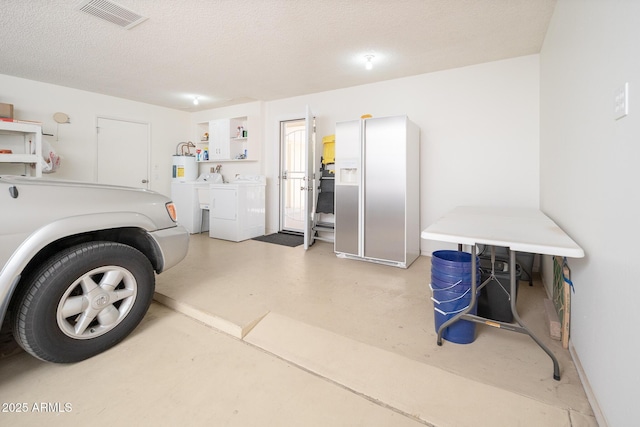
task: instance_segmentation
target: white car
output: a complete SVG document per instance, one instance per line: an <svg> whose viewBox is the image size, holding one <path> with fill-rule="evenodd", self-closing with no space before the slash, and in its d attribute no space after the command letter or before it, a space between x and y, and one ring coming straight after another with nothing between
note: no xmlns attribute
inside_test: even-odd
<svg viewBox="0 0 640 427"><path fill-rule="evenodd" d="M42 360L63 363L75 362L91 357L112 347L125 338L142 320L152 300L155 286L155 276L180 262L187 255L189 235L185 228L176 223L175 206L166 196L149 190L75 182L0 175L0 322L9 321L16 341L25 351Z"/></svg>

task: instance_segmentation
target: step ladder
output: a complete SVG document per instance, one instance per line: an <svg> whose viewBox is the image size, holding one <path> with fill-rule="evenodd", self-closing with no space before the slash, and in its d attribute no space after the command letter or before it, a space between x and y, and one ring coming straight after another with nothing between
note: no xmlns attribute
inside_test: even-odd
<svg viewBox="0 0 640 427"><path fill-rule="evenodd" d="M314 235L314 239L329 242L334 242L334 200L335 178L335 170L334 163L325 164L324 159L321 162L319 184L317 188L317 194L314 225L313 227Z"/></svg>

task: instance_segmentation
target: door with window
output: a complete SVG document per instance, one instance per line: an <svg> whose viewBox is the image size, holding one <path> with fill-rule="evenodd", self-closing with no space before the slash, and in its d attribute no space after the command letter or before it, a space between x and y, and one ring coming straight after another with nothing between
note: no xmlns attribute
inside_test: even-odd
<svg viewBox="0 0 640 427"><path fill-rule="evenodd" d="M304 185L306 179L305 152L305 119L298 119L280 122L281 132L281 170L280 174L281 182L280 188L281 192L280 198L281 202L280 211L280 231L304 234L305 227L305 194L301 189Z"/></svg>
<svg viewBox="0 0 640 427"><path fill-rule="evenodd" d="M281 156L280 163L280 231L304 235L304 245L306 250L313 243L314 203L314 166L315 136L312 112L307 108L306 118L283 121L280 124Z"/></svg>

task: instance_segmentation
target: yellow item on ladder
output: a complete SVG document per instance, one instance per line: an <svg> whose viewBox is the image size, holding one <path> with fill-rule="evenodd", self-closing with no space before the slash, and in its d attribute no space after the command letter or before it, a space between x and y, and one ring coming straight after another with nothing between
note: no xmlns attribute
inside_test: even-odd
<svg viewBox="0 0 640 427"><path fill-rule="evenodd" d="M322 138L323 146L323 151L322 164L326 165L327 164L331 164L335 163L335 135L330 135Z"/></svg>

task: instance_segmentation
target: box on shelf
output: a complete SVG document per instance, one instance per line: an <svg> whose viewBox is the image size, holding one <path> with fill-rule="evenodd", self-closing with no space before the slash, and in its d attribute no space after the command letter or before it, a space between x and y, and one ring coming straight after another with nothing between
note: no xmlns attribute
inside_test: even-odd
<svg viewBox="0 0 640 427"><path fill-rule="evenodd" d="M13 104L0 103L0 118L6 118L13 119Z"/></svg>

